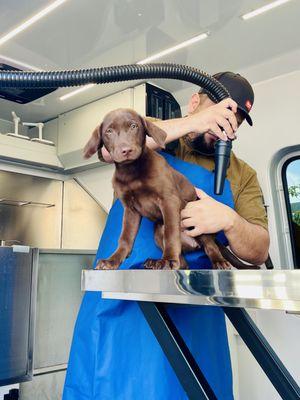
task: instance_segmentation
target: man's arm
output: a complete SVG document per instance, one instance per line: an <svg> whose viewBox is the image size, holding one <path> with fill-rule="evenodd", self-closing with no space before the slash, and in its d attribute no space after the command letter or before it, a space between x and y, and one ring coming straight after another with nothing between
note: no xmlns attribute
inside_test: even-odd
<svg viewBox="0 0 300 400"><path fill-rule="evenodd" d="M221 139L225 141L229 138L234 140L237 127L237 123L235 115L237 108L237 104L232 99L228 98L217 104L197 113L189 115L185 117L167 120L159 120L152 122L167 133L166 144L170 143L191 132L198 133L211 132ZM155 150L158 149L158 145L152 138L147 136L146 142L148 147ZM113 162L107 150L103 146L102 151L102 156L104 161L109 162Z"/></svg>
<svg viewBox="0 0 300 400"><path fill-rule="evenodd" d="M229 229L227 233L227 237L231 245L233 251L240 253L242 259L244 252L243 247L244 243L248 244L244 248L250 254L254 261L257 259L263 262L267 259L270 241L268 230L268 223L266 210L264 205L263 198L256 172L251 168L245 164L243 171L243 184L236 198L235 205L235 210L239 217L237 220L233 221L237 226L234 230ZM235 232L244 236L242 241L237 240ZM246 258L244 258L247 262L247 254L245 254Z"/></svg>
<svg viewBox="0 0 300 400"><path fill-rule="evenodd" d="M229 242L229 245L232 251L240 258L250 263L260 265L264 263L267 260L270 241L269 234L267 230L261 226L248 222L234 211L234 215L231 222L231 226L226 230L224 232Z"/></svg>
<svg viewBox="0 0 300 400"><path fill-rule="evenodd" d="M186 229L194 227L192 230L186 230L186 234L193 237L207 233L216 233L223 230L228 240L231 250L240 258L250 263L261 265L267 259L269 246L269 235L267 229L255 223L249 222L238 214L235 210L213 199L200 189L196 189L198 196L200 200L188 203L184 210L181 213L182 221L181 226Z"/></svg>

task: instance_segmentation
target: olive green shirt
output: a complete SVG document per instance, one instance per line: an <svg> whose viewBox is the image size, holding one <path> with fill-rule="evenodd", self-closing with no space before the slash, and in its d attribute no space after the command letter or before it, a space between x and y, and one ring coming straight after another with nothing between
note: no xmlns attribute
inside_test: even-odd
<svg viewBox="0 0 300 400"><path fill-rule="evenodd" d="M234 207L236 212L248 222L259 225L268 230L268 224L266 212L263 202L263 198L262 194L255 170L248 165L247 163L236 157L236 155L231 151L230 164L228 168L226 177L230 183L234 201ZM181 137L174 152L177 157L185 161L200 165L209 171L213 171L215 166L213 157L205 156L192 149Z"/></svg>

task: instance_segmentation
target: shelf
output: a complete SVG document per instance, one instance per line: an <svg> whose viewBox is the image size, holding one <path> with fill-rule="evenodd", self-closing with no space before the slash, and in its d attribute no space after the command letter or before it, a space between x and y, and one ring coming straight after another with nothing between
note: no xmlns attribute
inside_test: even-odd
<svg viewBox="0 0 300 400"><path fill-rule="evenodd" d="M0 205L14 206L21 207L27 206L42 207L48 208L53 207L56 205L54 204L46 203L30 201L17 200L2 198L0 198Z"/></svg>

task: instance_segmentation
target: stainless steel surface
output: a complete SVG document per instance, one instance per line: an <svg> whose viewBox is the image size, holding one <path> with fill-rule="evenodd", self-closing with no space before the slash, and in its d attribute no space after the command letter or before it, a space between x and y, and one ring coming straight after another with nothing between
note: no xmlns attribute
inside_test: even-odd
<svg viewBox="0 0 300 400"><path fill-rule="evenodd" d="M33 343L35 323L35 313L37 281L37 263L38 253L36 249L29 249L26 247L19 246L17 253L14 247L0 247L0 386L32 379L33 361Z"/></svg>
<svg viewBox="0 0 300 400"><path fill-rule="evenodd" d="M84 270L82 274L82 290L91 291L102 291L102 298L108 298L186 304L223 306L283 310L300 312L300 270L246 271L240 271L236 270L228 271L211 270L153 271L144 270L110 271Z"/></svg>
<svg viewBox="0 0 300 400"><path fill-rule="evenodd" d="M107 215L100 205L72 179L65 181L40 177L5 171L0 171L0 239L5 242L12 239L32 247L58 249L60 248L94 250L98 247L98 242L105 224Z"/></svg>
<svg viewBox="0 0 300 400"><path fill-rule="evenodd" d="M0 199L9 199L16 204L20 200L25 202L34 201L40 203L56 205L52 207L34 207L28 206L17 207L13 204L9 205L0 204L0 236L2 240L15 239L30 246L42 248L46 247L51 248L59 248L61 241L61 224L62 202L63 183L58 180L49 179L21 174L1 171L0 174Z"/></svg>
<svg viewBox="0 0 300 400"><path fill-rule="evenodd" d="M104 228L107 216L105 212L93 198L78 184L73 179L68 181L64 182L64 202L62 226L62 248L67 249L88 249L92 250L97 249L100 237Z"/></svg>
<svg viewBox="0 0 300 400"><path fill-rule="evenodd" d="M40 249L39 252L41 254L62 254L81 255L90 255L95 256L96 254L96 250L77 249Z"/></svg>

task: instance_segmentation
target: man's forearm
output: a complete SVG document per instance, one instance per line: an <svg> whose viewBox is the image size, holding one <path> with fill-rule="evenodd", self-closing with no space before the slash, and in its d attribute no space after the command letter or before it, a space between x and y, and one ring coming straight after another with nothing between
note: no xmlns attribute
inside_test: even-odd
<svg viewBox="0 0 300 400"><path fill-rule="evenodd" d="M192 131L191 118L190 116L186 116L188 117L165 120L161 120L153 121L153 123L166 132L167 135L165 143L167 144L176 140ZM157 144L151 137L147 137L146 142L148 147L154 150L158 148Z"/></svg>
<svg viewBox="0 0 300 400"><path fill-rule="evenodd" d="M269 234L266 229L258 225L250 223L236 213L232 221L232 225L224 232L229 242L229 245L232 251L240 258L250 263L260 265L264 263L268 256L269 244L270 243Z"/></svg>

